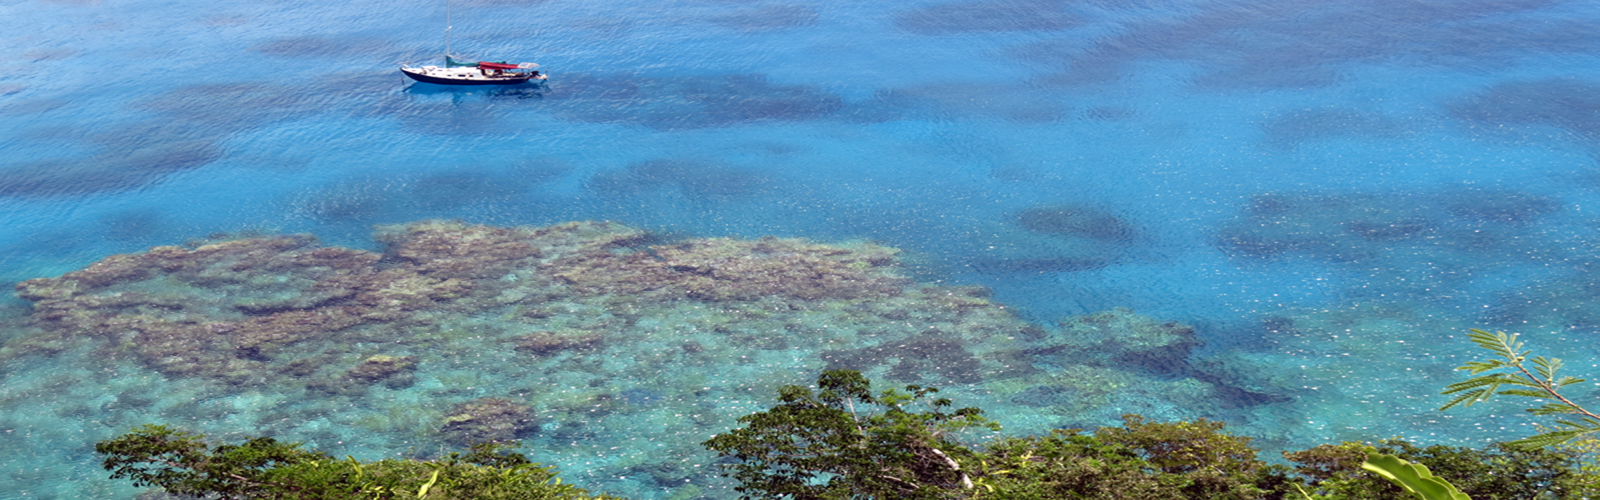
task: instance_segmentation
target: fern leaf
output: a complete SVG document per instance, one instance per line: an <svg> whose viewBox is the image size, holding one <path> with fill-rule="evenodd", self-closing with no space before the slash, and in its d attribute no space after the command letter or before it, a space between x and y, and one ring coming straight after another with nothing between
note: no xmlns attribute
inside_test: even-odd
<svg viewBox="0 0 1600 500"><path fill-rule="evenodd" d="M1516 353L1522 348L1522 344L1516 340L1517 334L1506 334L1502 332L1491 333L1480 329L1471 329L1469 337L1473 342L1507 359L1518 360L1522 357Z"/></svg>
<svg viewBox="0 0 1600 500"><path fill-rule="evenodd" d="M1556 372L1563 366L1563 362L1557 358L1534 357L1531 361L1534 366L1534 372L1541 378L1547 381L1554 381Z"/></svg>
<svg viewBox="0 0 1600 500"><path fill-rule="evenodd" d="M1491 360L1487 361L1479 361L1469 362L1462 366L1456 369L1467 371L1475 375L1487 371L1510 366L1499 360Z"/></svg>
<svg viewBox="0 0 1600 500"><path fill-rule="evenodd" d="M1500 391L1497 394L1530 397L1530 398L1543 399L1552 397L1548 392L1541 390L1515 389L1510 389L1506 390Z"/></svg>
<svg viewBox="0 0 1600 500"><path fill-rule="evenodd" d="M1438 410L1442 411L1458 405L1465 407L1469 407L1474 404L1486 400L1488 397L1493 395L1493 391L1474 391L1456 397Z"/></svg>
<svg viewBox="0 0 1600 500"><path fill-rule="evenodd" d="M1576 407L1564 403L1550 403L1538 408L1531 408L1526 411L1536 415L1568 414L1580 412Z"/></svg>
<svg viewBox="0 0 1600 500"><path fill-rule="evenodd" d="M1557 423L1561 425L1578 429L1585 429L1600 430L1600 420L1597 420L1591 417L1581 417L1578 422L1568 421L1558 421Z"/></svg>
<svg viewBox="0 0 1600 500"><path fill-rule="evenodd" d="M1561 444L1583 435L1600 431L1600 429L1573 429L1569 430L1548 432L1509 442L1505 444L1513 447L1525 449L1532 449Z"/></svg>
<svg viewBox="0 0 1600 500"><path fill-rule="evenodd" d="M1514 384L1521 381L1515 377L1504 374L1493 374L1485 376L1477 377L1464 381L1451 384L1446 387L1444 394L1448 394L1481 387L1490 387L1508 384Z"/></svg>

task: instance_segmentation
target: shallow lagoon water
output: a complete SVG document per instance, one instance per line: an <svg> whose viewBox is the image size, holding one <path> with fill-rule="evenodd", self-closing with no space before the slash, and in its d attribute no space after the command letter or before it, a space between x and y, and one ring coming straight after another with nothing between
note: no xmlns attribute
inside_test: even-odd
<svg viewBox="0 0 1600 500"><path fill-rule="evenodd" d="M1532 422L1510 406L1439 414L1437 392L1469 356L1464 328L1517 330L1580 372L1596 368L1593 265L1600 109L1595 8L1583 2L1184 2L1006 1L877 3L472 1L454 5L454 49L473 57L538 61L552 74L548 88L454 89L410 83L393 66L436 59L442 47L443 3L99 1L5 1L0 14L20 28L0 38L0 203L0 280L62 276L110 255L257 235L314 234L323 245L382 251L373 226L442 218L507 227L602 219L651 232L655 242L772 236L851 246L866 241L898 249L896 271L917 283L993 290L987 300L1045 333L1022 350L1039 373L971 378L923 372L963 403L983 406L1015 432L1108 424L1128 410L1160 419L1221 418L1270 449L1398 436L1468 445L1527 433ZM2 470L16 498L131 498L134 491L102 479L89 445L144 421L159 420L222 436L270 431L344 455L428 454L441 446L438 420L472 398L512 398L546 418L527 437L535 459L560 465L572 482L641 498L726 494L693 446L736 415L764 407L774 385L807 382L833 358L890 357L867 340L825 351L794 339L845 338L877 317L823 308L794 316L795 330L665 338L648 333L718 323L750 304L653 303L624 329L583 322L588 299L551 318L616 336L604 351L575 350L528 379L529 349L496 350L473 339L518 334L488 313L464 312L439 334L449 349L395 348L421 358L414 385L295 400L303 386L230 386L202 376L167 374L86 338L40 350L38 321L22 298L8 301L0 364ZM1191 325L1197 344L1177 369L1141 365L1098 343L1082 316L1121 307L1151 320ZM759 362L703 381L675 360L738 355L735 342L756 342ZM939 340L906 330L930 356L951 351ZM964 338L967 351L990 353L1006 339ZM1108 395L1072 391L1073 382L1126 388ZM372 353L352 346L334 357L351 364ZM609 416L575 417L596 400ZM683 421L689 408L717 416Z"/></svg>

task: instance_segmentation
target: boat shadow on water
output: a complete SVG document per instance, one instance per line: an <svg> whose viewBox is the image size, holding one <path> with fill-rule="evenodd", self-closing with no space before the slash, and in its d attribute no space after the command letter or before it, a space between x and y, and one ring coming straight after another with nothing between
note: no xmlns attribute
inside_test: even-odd
<svg viewBox="0 0 1600 500"><path fill-rule="evenodd" d="M464 98L509 99L543 99L549 91L549 85L545 82L510 85L478 86L466 86L444 85L415 82L404 88L404 92L409 95L422 96L450 96L458 100Z"/></svg>

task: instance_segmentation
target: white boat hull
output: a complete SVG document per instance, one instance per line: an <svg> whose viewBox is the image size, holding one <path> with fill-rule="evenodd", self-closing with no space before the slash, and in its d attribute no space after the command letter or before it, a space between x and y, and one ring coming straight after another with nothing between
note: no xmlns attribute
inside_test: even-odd
<svg viewBox="0 0 1600 500"><path fill-rule="evenodd" d="M426 83L446 85L509 85L525 83L532 81L536 83L544 80L545 76L534 73L518 72L502 72L486 71L473 67L463 67L443 68L436 66L423 66L419 67L401 66L401 71L407 76L417 81Z"/></svg>

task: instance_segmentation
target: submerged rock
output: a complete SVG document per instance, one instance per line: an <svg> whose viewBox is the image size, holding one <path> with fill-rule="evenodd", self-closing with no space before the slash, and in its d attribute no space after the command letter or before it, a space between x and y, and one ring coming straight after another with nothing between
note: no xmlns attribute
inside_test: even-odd
<svg viewBox="0 0 1600 500"><path fill-rule="evenodd" d="M365 394L370 386L381 384L390 389L404 389L415 384L416 359L411 356L374 355L365 359L336 378L329 380L316 380L307 384L308 389L335 395L359 396Z"/></svg>
<svg viewBox="0 0 1600 500"><path fill-rule="evenodd" d="M440 432L446 440L459 446L470 446L474 444L490 442L504 442L518 439L538 432L539 427L534 420L534 411L530 407L501 398L480 398L454 406L444 420Z"/></svg>
<svg viewBox="0 0 1600 500"><path fill-rule="evenodd" d="M1041 354L1078 357L1082 362L1092 358L1102 359L1119 366L1136 367L1158 375L1172 375L1185 372L1189 365L1188 359L1193 349L1202 345L1193 328L1177 322L1163 321L1136 314L1130 309L1119 308L1112 310L1064 319L1059 322L1062 344L1034 352Z"/></svg>

